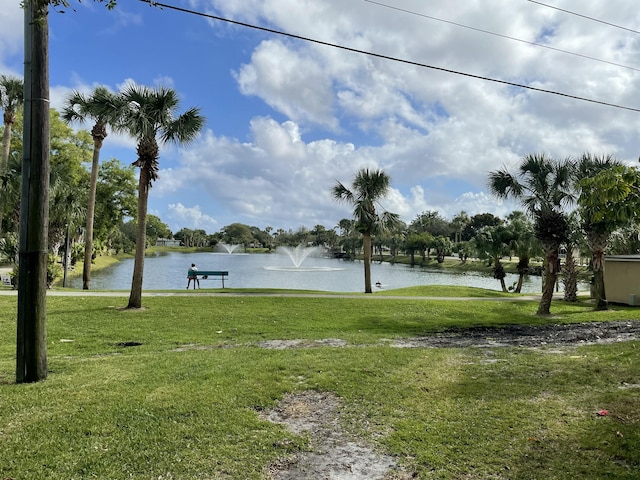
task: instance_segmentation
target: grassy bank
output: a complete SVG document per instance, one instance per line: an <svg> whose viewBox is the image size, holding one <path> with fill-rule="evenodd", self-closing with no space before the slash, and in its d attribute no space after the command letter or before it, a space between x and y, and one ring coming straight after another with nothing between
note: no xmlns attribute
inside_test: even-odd
<svg viewBox="0 0 640 480"><path fill-rule="evenodd" d="M279 458L308 448L308 439L260 418L259 412L271 407L287 393L311 390L332 392L342 399L341 422L356 440L371 443L380 451L395 456L405 473L421 479L497 478L556 479L639 478L640 465L640 348L635 342L579 347L427 349L394 348L388 343L393 339L427 335L453 327L619 320L637 318L637 310L626 308L594 314L589 304L554 303L555 318L534 318L535 302L438 301L361 298L285 298L273 296L185 297L145 297L143 311L122 311L125 300L119 297L49 297L48 302L48 339L50 374L46 381L30 385L14 385L15 297L0 297L0 478L76 479L87 478L184 479L264 479L268 466ZM348 346L270 350L257 347L263 340L318 339L343 339ZM611 412L606 416L595 415L601 408Z"/></svg>

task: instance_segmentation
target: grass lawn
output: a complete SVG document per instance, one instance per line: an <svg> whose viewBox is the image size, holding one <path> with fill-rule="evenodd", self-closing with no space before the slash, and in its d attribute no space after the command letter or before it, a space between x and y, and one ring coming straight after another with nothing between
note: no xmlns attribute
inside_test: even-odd
<svg viewBox="0 0 640 480"><path fill-rule="evenodd" d="M569 304L553 302L553 318L534 317L537 302L443 301L382 298L297 298L274 296L209 296L144 297L142 311L121 311L127 300L121 297L48 297L48 380L35 384L15 385L15 297L0 296L0 479L265 479L268 466L287 454L307 450L309 439L260 418L259 412L274 406L286 393L313 390L331 392L341 398L340 417L344 428L358 439L395 458L408 478L433 479L640 479L640 342L578 347L427 349L390 347L389 340L430 334L451 327L557 323L638 319L640 311L627 308L595 313L587 303ZM348 346L268 350L257 345L266 339L344 339ZM607 416L596 414L606 408Z"/></svg>

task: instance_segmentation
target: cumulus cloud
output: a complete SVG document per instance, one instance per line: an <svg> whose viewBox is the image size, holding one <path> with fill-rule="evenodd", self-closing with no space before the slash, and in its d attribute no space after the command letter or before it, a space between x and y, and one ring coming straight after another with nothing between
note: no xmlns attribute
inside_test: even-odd
<svg viewBox="0 0 640 480"><path fill-rule="evenodd" d="M202 229L208 232L216 231L220 227L215 219L208 215L202 212L201 208L198 204L191 207L186 207L180 202L175 204L168 204L167 209L168 213L167 218L167 222L174 232L180 230L181 228Z"/></svg>
<svg viewBox="0 0 640 480"><path fill-rule="evenodd" d="M257 95L276 110L297 121L303 120L319 124L332 129L336 128L337 122L332 113L333 94L330 79L326 74L321 63L311 57L308 50L296 51L289 48L279 41L264 41L254 51L250 64L243 65L236 76L240 89L245 95Z"/></svg>

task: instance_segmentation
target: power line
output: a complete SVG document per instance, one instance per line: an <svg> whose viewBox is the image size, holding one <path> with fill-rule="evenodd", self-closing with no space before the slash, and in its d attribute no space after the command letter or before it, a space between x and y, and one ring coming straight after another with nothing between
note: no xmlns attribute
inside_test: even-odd
<svg viewBox="0 0 640 480"><path fill-rule="evenodd" d="M569 51L547 45L534 42L482 29L459 23L424 14L394 6L372 0L364 0L365 2L398 11L448 24L463 28L506 39L523 43L534 46L548 49L554 51L587 59L640 72L640 68L638 68L601 59L587 55Z"/></svg>
<svg viewBox="0 0 640 480"><path fill-rule="evenodd" d="M583 18L610 26L637 34L640 34L640 31L639 31L602 20L589 16L564 9L537 1L533 0L527 0L527 1L549 8L564 12L565 13Z"/></svg>
<svg viewBox="0 0 640 480"><path fill-rule="evenodd" d="M249 28L317 44L391 61L434 70L501 84L559 96L615 108L631 111L640 112L640 108L630 107L574 95L498 79L467 73L390 56L358 49L285 32L269 28L229 19L206 13L166 4L152 0L139 0L150 5L182 12Z"/></svg>

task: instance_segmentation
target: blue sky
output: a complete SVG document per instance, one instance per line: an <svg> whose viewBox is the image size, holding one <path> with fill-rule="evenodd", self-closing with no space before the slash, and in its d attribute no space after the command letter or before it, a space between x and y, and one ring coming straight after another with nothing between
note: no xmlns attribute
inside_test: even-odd
<svg viewBox="0 0 640 480"><path fill-rule="evenodd" d="M383 168L391 177L393 189L381 205L409 222L424 210L436 210L449 219L463 210L470 214L489 212L505 217L515 206L492 198L485 187L488 172L506 166L512 168L527 153L544 153L560 158L584 153L609 154L631 163L639 158L640 114L362 55L156 7L134 0L120 0L113 12L94 2L70 0L74 11L50 12L51 105L59 109L72 89L87 91L100 84L116 90L126 83L170 86L179 93L183 109L198 106L208 121L199 140L183 148L162 148L160 177L150 192L149 209L173 228L203 228L210 234L233 222L290 229L321 224L331 228L351 213L348 206L334 203L329 192L337 179L347 185L359 168ZM432 0L390 0L375 2L363 0L166 0L170 4L359 49L467 73L511 81L635 108L640 107L640 35L523 0ZM0 0L0 73L22 76L22 14L18 0ZM640 31L640 11L626 0L562 0L549 4ZM114 157L128 164L134 160L135 148L132 139L110 134L103 147L103 159ZM554 49L534 46L524 42L543 42ZM479 28L502 36L477 32Z"/></svg>

